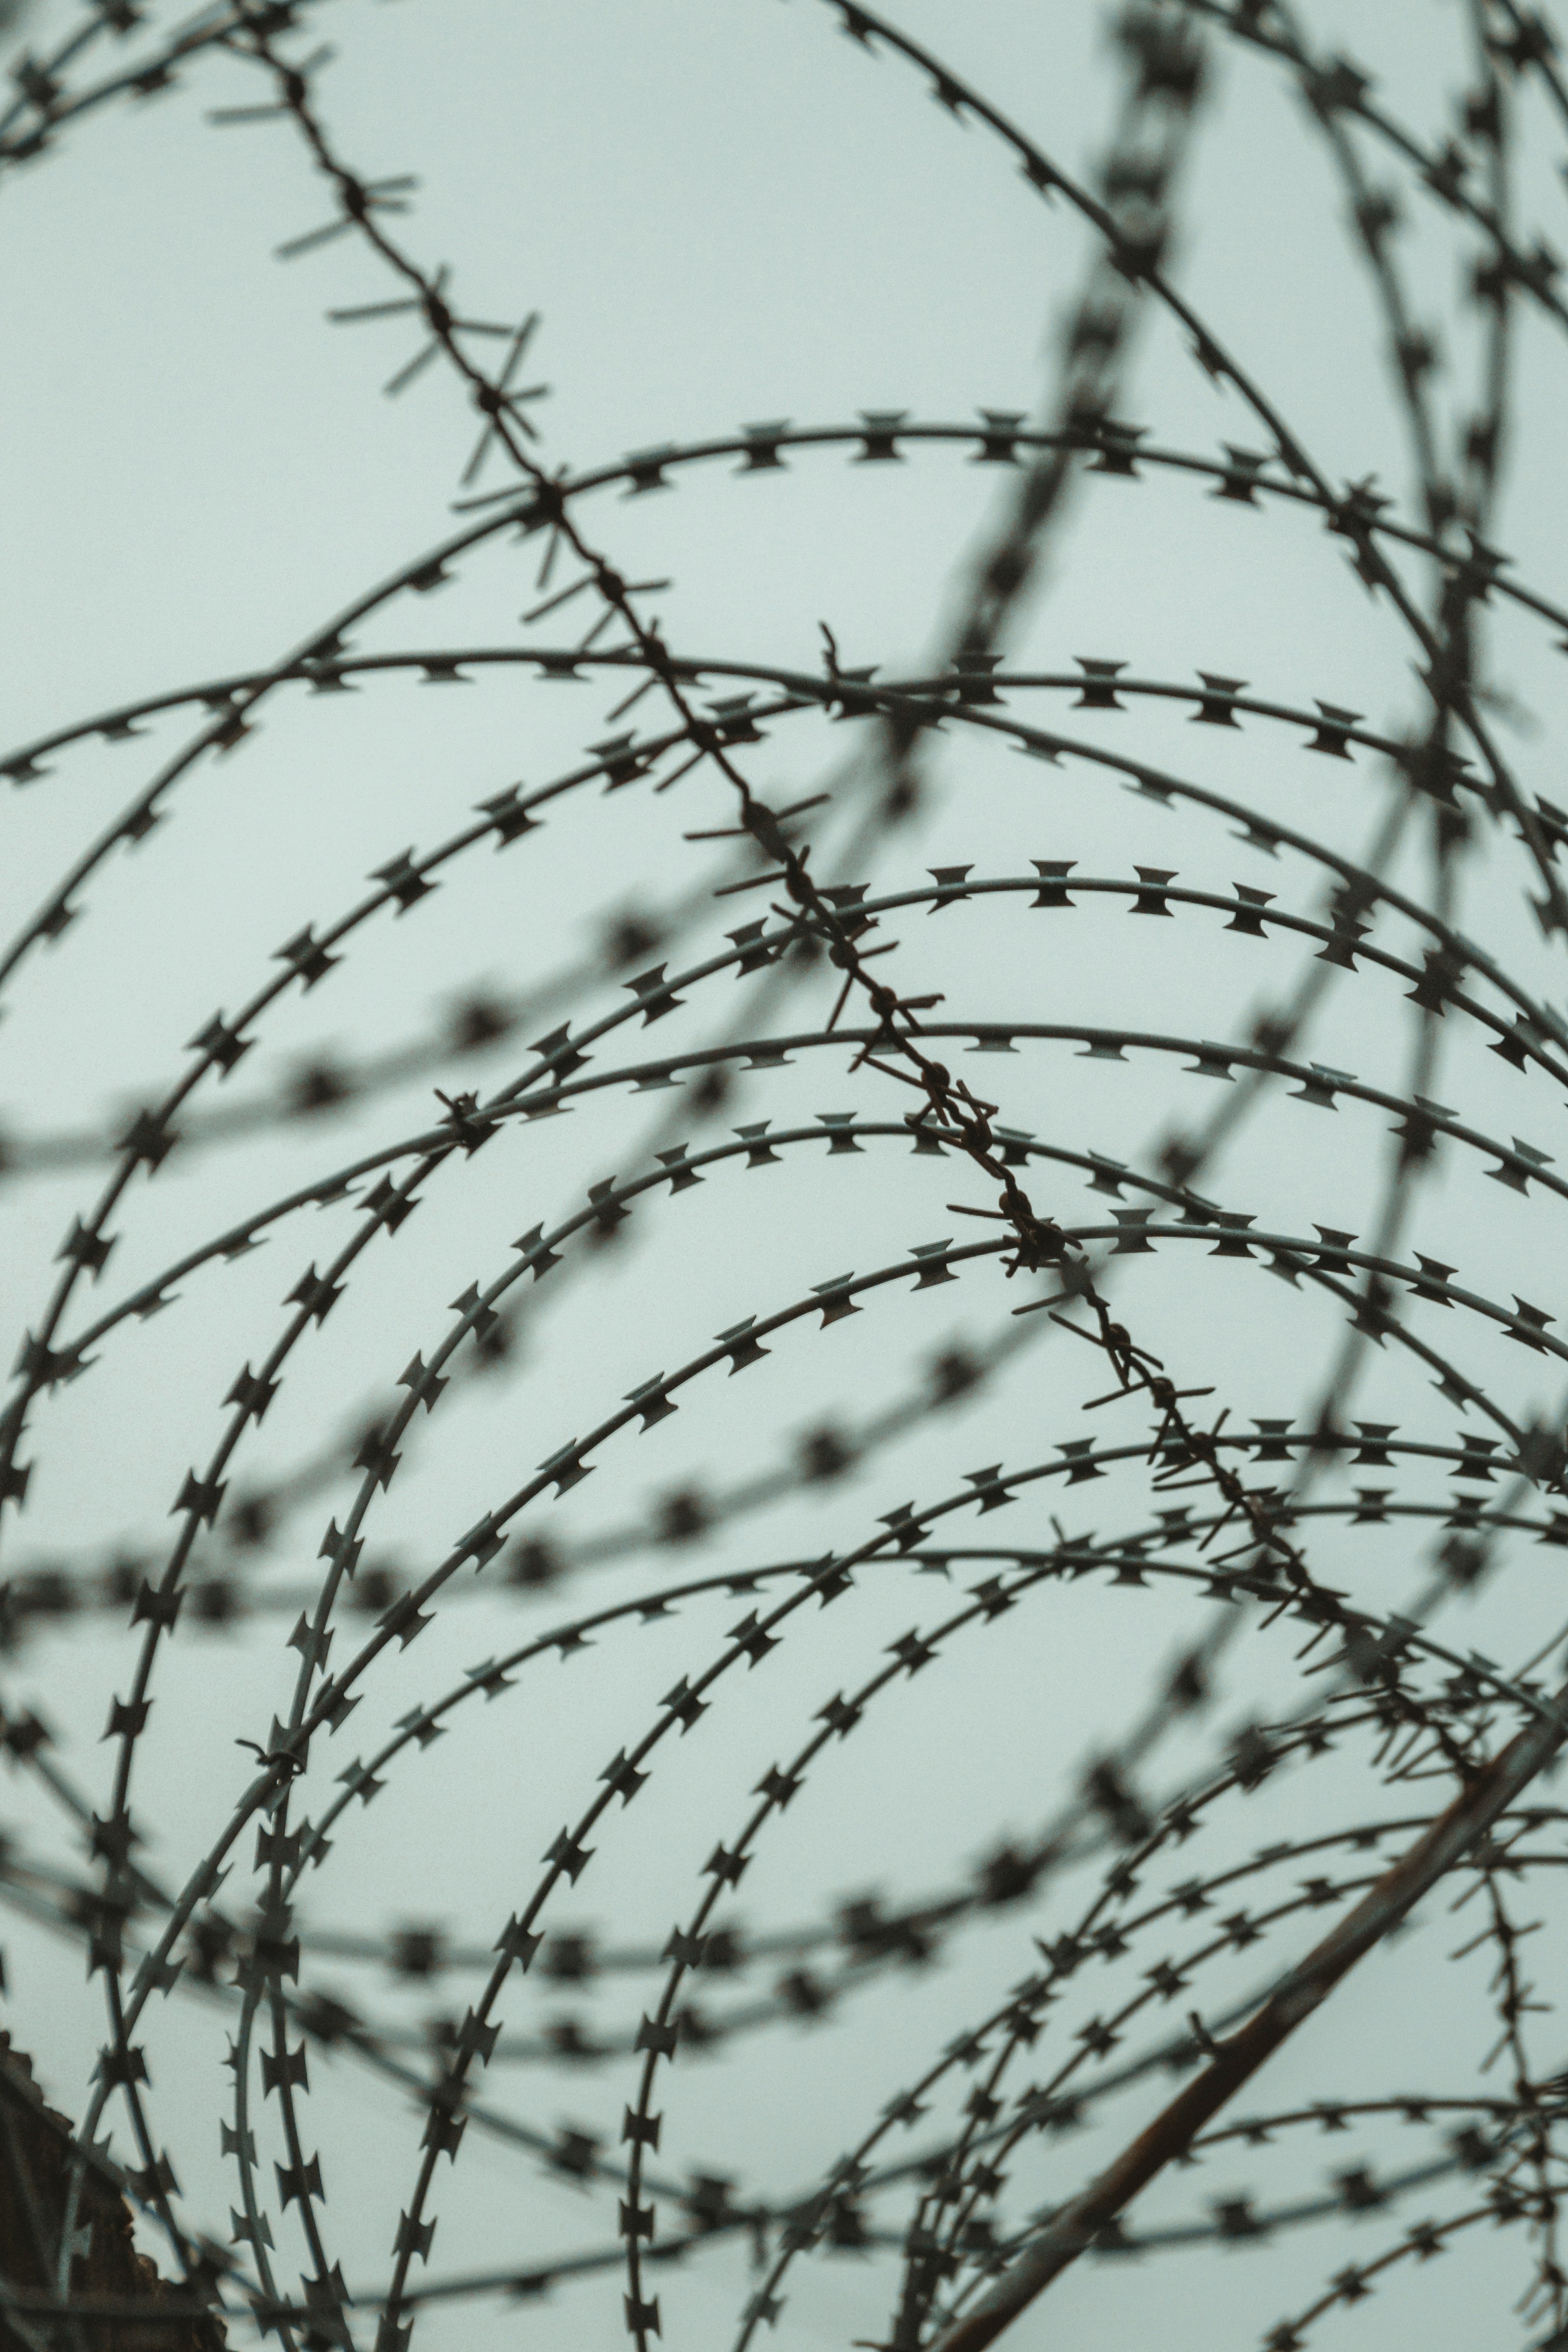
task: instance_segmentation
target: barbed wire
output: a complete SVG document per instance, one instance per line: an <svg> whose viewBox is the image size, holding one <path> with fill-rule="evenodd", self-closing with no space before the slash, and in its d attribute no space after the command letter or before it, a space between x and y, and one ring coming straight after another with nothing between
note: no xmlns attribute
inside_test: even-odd
<svg viewBox="0 0 1568 2352"><path fill-rule="evenodd" d="M1542 467L1521 384L1520 322L1568 325L1560 267L1519 194L1568 116L1555 35L1513 0L1470 0L1470 79L1450 127L1422 132L1279 0L1151 0L1115 19L1103 161L1078 175L900 26L847 0L828 1L864 57L910 68L952 118L1019 167L1048 225L1071 214L1088 261L1032 413L982 409L974 421L752 425L562 468L547 454L544 386L521 380L549 328L533 312L472 316L399 226L416 181L340 147L323 107L322 0L222 0L184 21L102 0L47 54L14 68L0 168L36 164L122 100L216 80L217 126L288 134L328 215L273 248L283 260L354 248L387 298L336 303L332 320L416 337L384 390L446 377L470 412L453 504L462 520L269 663L158 685L0 756L0 776L68 796L87 747L146 740L146 772L0 958L19 1006L46 948L91 962L82 918L169 867L170 816L267 722L389 696L395 681L477 691L576 684L611 698L547 779L484 791L437 846L365 849L368 890L345 898L337 856L299 840L293 877L310 919L110 1115L58 1073L0 1149L8 1206L96 1184L17 1316L19 1353L0 1417L0 1507L10 1548L1 1738L27 1825L0 1842L0 1898L26 1933L83 1950L106 2039L78 2082L55 2210L2 2132L27 2243L0 2229L3 2328L44 2347L203 2329L404 2352L422 2315L618 2281L638 2352L687 2274L733 2286L743 2352L818 2256L856 2256L885 2352L975 2352L1087 2252L1110 2266L1168 2249L1292 2244L1429 2190L1451 2201L1352 2263L1265 2337L1283 2352L1483 2221L1520 2230L1528 2340L1568 2328L1561 2053L1542 2051L1526 1937L1557 1928L1563 1810L1540 1795L1568 1732L1568 1666L1542 1567L1568 1542L1568 1353L1548 1304L1546 1219L1568 1190L1552 1154L1510 1130L1520 1087L1549 1142L1567 815L1504 753L1490 637L1538 664L1568 605L1509 569L1494 535L1510 467ZM844 454L914 493L946 447L1001 486L939 618L930 660L852 667L844 623L823 622L820 667L742 646L700 652L640 577L607 493L637 499L717 468L743 482ZM1249 315L1227 339L1184 287L1184 213L1221 71L1283 77L1332 171L1385 361L1412 510L1332 475L1267 387L1266 338ZM1194 491L1268 533L1319 520L1381 634L1369 656L1418 698L1400 719L1129 656L1042 656L1031 623L1089 563L1105 483ZM925 1874L926 1892L847 1887L823 1790L920 1723L940 1750L1015 1659L1115 1658L1087 1752L1011 1760L1021 1812L986 1820L976 1773L978 1859ZM1436 2087L1339 2084L1237 2122L1228 2104L1336 1986L1436 1903L1476 1904L1458 2032ZM460 1922L410 1909L395 1862L380 1873L397 1925L355 1910L371 1802L478 1819L479 1786L439 1747L476 1720L536 1745L565 1826L522 1872L489 1857ZM145 1480L108 1477L92 1513L24 1542L136 1397L135 1334L155 1318L190 1467L156 1507ZM450 2267L431 2269L443 2160L474 2137L595 2217L554 2252L522 2250L454 2210ZM771 2040L816 2033L858 2051L843 2155L780 2184ZM170 1764L231 1736L195 1628L250 1655L290 1620L291 1693L207 1770L186 1832L161 1832ZM1172 333L1268 446L1158 444L1122 412L1142 341ZM562 950L546 923L499 985L437 957L483 937L489 850L595 932ZM152 2069L163 2007L227 2034L203 2111L219 2118L224 2186L170 2154L184 2120ZM1471 378L1420 319L1407 203L1453 237L1480 312ZM516 636L411 630L412 649L359 641L458 576L516 604L511 553L532 567ZM51 1695L68 1622L122 1632L101 1771L68 1724L68 1680ZM177 2276L156 2298L77 2268L122 2192ZM470 910L435 953L395 935L430 1010L413 1023L387 974L386 925L443 890ZM1360 1228L1304 1213L1323 1168L1283 1104L1339 1118ZM548 2124L531 2103L557 2071L625 2091L620 2138L595 2123ZM366 2167L337 2118L390 2091L419 2129L418 2147ZM1208 2204L1159 2202L1168 2168L1259 2150L1259 2181ZM554 850L566 826L662 843L667 862L595 869ZM363 1034L301 1039L302 999L344 966ZM310 1211L310 1263L280 1301L247 1262ZM674 2112L689 2060L727 2084L725 2146ZM1356 2142L1325 2191L1295 2158L1306 2125ZM1106 1481L1119 1533L1068 1529L1066 1488ZM729 1381L773 1360L789 1404L748 1420ZM1136 862L1143 824L1186 824L1187 872ZM842 1406L805 1343L877 1308L876 1338L833 1338ZM563 1914L588 1885L630 1874L608 1927ZM1280 888L1221 878L1232 838L1279 863ZM859 1101L809 1111L794 1072L854 1078ZM1213 923L1245 943L1263 1000L1245 1011ZM569 1736L602 1703L617 1751L601 1769ZM1167 1853L1198 1840L1196 1873L1135 1900ZM1015 1542L946 1521L1013 1506L1029 1529ZM640 1662L676 1627L679 1671L657 1699ZM789 1880L794 1900L760 1927L735 1891ZM595 1685L563 1715L538 1678L558 1664ZM614 1392L624 1339L670 1367ZM1378 1790L1434 1781L1420 1810L1377 1813ZM916 824L937 823L943 862L910 871ZM650 1491L621 1441L661 1432ZM1174 928L1133 957L1125 916ZM963 1279L986 1328L932 1295ZM1167 1078L1217 1084L1199 1118ZM616 1501L592 1514L575 1490L598 1471ZM1119 1073L1092 1101L1068 1059Z"/></svg>

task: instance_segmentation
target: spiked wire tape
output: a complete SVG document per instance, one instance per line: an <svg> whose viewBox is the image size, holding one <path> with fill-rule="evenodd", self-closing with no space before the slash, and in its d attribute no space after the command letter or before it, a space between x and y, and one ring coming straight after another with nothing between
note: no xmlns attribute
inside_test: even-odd
<svg viewBox="0 0 1568 2352"><path fill-rule="evenodd" d="M123 802L0 949L0 985L20 1006L60 956L119 1005L135 973L89 919L265 738L425 686L504 698L504 784L456 732L438 838L366 838L353 883L301 832L291 926L187 1036L139 1034L121 1109L7 1120L0 1201L26 1244L0 1442L0 1730L16 1798L0 1874L20 1953L62 1940L85 1962L76 2074L0 2053L0 2340L32 2351L260 2342L386 2352L560 2326L540 2341L976 2352L1071 2272L1076 2315L1183 2281L1204 2332L1267 2347L1429 2340L1426 2264L1451 2251L1491 2344L1568 2345L1568 2060L1551 2018L1564 1948L1568 1356L1563 813L1502 676L1555 677L1568 596L1497 543L1508 455L1544 486L1556 447L1526 435L1519 352L1562 394L1568 292L1530 205L1560 173L1568 98L1552 24L1510 0L1467 0L1469 76L1436 130L1279 0L1163 0L1108 17L1100 162L1080 175L892 20L845 0L796 6L970 133L969 157L1007 163L1031 230L1076 225L1086 259L1026 408L713 426L691 373L692 436L574 468L554 457L540 315L474 316L415 243L413 175L363 170L332 125L329 0L220 0L195 14L99 0L11 67L0 170L36 165L162 91L289 140L305 172L279 259L355 254L374 292L327 313L380 341L385 388L465 405L451 529L274 658L145 691L0 751L7 789L63 798L101 745L151 743ZM1283 89L1331 176L1411 493L1326 469L1244 282L1219 323L1182 290L1219 79ZM874 661L847 614L822 620L817 658L671 620L653 494L721 483L715 511L847 463L850 498L901 499L953 459L980 469L971 555L928 588L932 654ZM1274 598L1279 658L1268 687L1130 643L1121 658L1040 649L1095 564L1130 547L1159 575L1184 516ZM1305 547L1374 642L1381 718L1306 662L1292 605ZM1127 422L1140 341L1162 335L1224 400L1232 443ZM1417 319L1416 235L1461 274L1447 341ZM101 1746L64 1727L88 1657L115 1675ZM504 979L474 973L500 872L516 879ZM354 1035L320 1033L317 988L365 976ZM33 1969L13 1989L16 2048L44 2042ZM451 583L468 598L454 635L423 601Z"/></svg>

